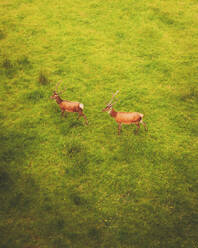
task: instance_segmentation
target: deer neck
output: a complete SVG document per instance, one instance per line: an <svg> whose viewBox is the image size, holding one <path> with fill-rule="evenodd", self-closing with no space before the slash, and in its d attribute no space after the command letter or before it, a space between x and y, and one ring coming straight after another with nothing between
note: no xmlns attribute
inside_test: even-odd
<svg viewBox="0 0 198 248"><path fill-rule="evenodd" d="M60 104L63 100L58 96L57 95L56 100L57 104Z"/></svg>
<svg viewBox="0 0 198 248"><path fill-rule="evenodd" d="M112 108L109 112L110 116L114 118L117 116L117 112Z"/></svg>

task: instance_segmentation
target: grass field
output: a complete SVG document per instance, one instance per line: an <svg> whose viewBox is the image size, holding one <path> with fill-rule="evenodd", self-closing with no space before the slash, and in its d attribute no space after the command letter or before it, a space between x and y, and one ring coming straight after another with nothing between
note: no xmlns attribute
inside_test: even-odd
<svg viewBox="0 0 198 248"><path fill-rule="evenodd" d="M0 7L0 138L0 248L164 248L198 248L198 60L198 0L182 0L92 0L0 0ZM117 124L108 114L101 111L117 89L120 90L115 108L119 111L136 111L144 114L144 120L148 127L148 133L141 127L138 135L134 134L135 126L123 126L121 135L117 136ZM63 99L83 102L89 125L85 127L83 118L77 120L77 114L68 113L67 117L61 117L59 106L50 98L57 82L62 82L60 90L65 89L62 95Z"/></svg>

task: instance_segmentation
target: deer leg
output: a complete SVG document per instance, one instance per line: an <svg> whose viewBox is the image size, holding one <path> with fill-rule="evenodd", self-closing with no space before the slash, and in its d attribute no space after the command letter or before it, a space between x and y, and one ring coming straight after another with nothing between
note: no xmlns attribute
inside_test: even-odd
<svg viewBox="0 0 198 248"><path fill-rule="evenodd" d="M148 131L148 129L145 123L143 121L142 123L145 129L145 131Z"/></svg>
<svg viewBox="0 0 198 248"><path fill-rule="evenodd" d="M145 123L141 120L140 122L144 127L145 131L148 131L148 129Z"/></svg>
<svg viewBox="0 0 198 248"><path fill-rule="evenodd" d="M64 115L64 109L61 109L62 114L62 118Z"/></svg>
<svg viewBox="0 0 198 248"><path fill-rule="evenodd" d="M140 126L139 122L137 125L136 123L137 128L135 132L137 134L140 127Z"/></svg>
<svg viewBox="0 0 198 248"><path fill-rule="evenodd" d="M85 120L86 125L88 125L88 121L87 118L83 112L77 112L79 113L79 117L77 118L80 118L80 116L83 116Z"/></svg>
<svg viewBox="0 0 198 248"><path fill-rule="evenodd" d="M122 124L120 122L118 125L118 135L120 135L121 127Z"/></svg>
<svg viewBox="0 0 198 248"><path fill-rule="evenodd" d="M84 116L86 115L82 113L83 116L85 120L86 125L88 125L88 121L86 116Z"/></svg>

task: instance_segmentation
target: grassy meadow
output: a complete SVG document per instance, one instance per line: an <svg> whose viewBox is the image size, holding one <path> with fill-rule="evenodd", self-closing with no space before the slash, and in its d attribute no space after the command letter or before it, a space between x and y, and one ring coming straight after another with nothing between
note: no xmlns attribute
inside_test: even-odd
<svg viewBox="0 0 198 248"><path fill-rule="evenodd" d="M0 248L166 248L198 248L198 17L198 0L53 0L0 0L0 190ZM118 101L115 105L116 111L136 111L144 114L144 120L148 127L148 133L141 127L138 134L134 134L135 126L123 125L121 136L117 135L117 123L107 113L101 112L114 93L119 88ZM61 112L56 102L50 98L57 83L61 82L59 89L63 99L82 102L85 107L84 112L89 120L89 126L84 125L84 119L77 120L77 113L68 113L66 117L61 117Z"/></svg>

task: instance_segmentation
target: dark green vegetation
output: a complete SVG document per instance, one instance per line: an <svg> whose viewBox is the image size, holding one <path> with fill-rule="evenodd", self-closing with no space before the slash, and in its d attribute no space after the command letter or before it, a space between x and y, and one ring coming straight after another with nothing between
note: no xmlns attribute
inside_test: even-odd
<svg viewBox="0 0 198 248"><path fill-rule="evenodd" d="M0 248L68 248L94 248L129 248L165 248L198 248L198 242L198 151L198 18L198 1L156 0L41 0L0 0L0 7L0 132L1 136L0 185ZM150 130L146 134L142 126L138 135L134 135L135 126L123 126L121 137L117 136L117 123L101 110L118 88L120 91L115 109L122 111L137 111L145 114L145 121ZM78 122L77 115L71 113L62 119L59 106L49 98L58 81L62 82L60 89L67 88L61 96L65 99L83 102L90 125L85 127L83 117Z"/></svg>

